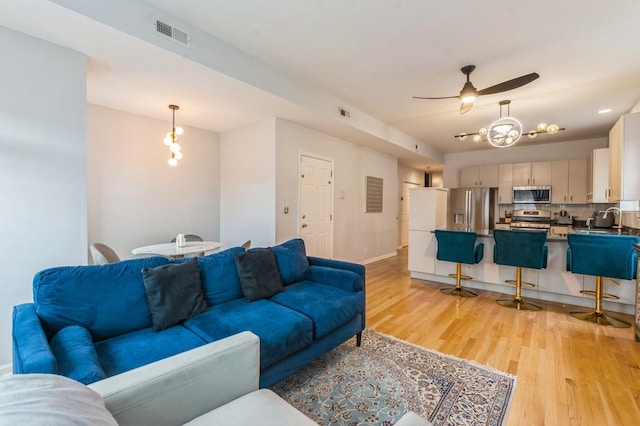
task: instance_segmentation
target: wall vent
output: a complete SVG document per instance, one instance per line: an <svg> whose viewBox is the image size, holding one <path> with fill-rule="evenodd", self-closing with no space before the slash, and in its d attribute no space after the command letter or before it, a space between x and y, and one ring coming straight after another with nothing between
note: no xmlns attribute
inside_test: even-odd
<svg viewBox="0 0 640 426"><path fill-rule="evenodd" d="M156 34L160 35L166 38L168 38L178 43L187 47L190 47L190 34L172 25L158 19L154 18L153 21Z"/></svg>
<svg viewBox="0 0 640 426"><path fill-rule="evenodd" d="M365 213L381 213L383 210L383 179L378 177L366 176L365 184L366 188L365 192L366 194L365 209Z"/></svg>

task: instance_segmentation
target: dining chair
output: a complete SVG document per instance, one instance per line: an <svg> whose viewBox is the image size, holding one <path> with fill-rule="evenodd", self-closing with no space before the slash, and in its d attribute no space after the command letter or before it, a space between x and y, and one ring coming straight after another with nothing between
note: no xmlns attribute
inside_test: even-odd
<svg viewBox="0 0 640 426"><path fill-rule="evenodd" d="M105 244L101 243L94 243L90 245L90 250L92 257L94 265L100 265L118 262L120 261L120 259L113 249Z"/></svg>
<svg viewBox="0 0 640 426"><path fill-rule="evenodd" d="M251 246L251 240L247 240L246 242L241 245L241 247L245 249L245 251L249 250Z"/></svg>

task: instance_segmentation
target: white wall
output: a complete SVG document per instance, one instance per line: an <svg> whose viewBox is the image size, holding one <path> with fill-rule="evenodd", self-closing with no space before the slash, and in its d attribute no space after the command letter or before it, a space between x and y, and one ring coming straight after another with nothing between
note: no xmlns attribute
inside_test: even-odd
<svg viewBox="0 0 640 426"><path fill-rule="evenodd" d="M89 243L102 242L113 248L121 259L131 258L131 249L141 246L169 241L179 233L196 234L207 240L219 241L220 236L219 227L220 157L218 133L182 126L185 132L178 140L184 156L175 167L168 166L169 152L162 140L171 129L171 111L167 106L167 122L92 105L88 106L88 231ZM179 109L176 114L176 125L180 126L180 117L189 113L187 109Z"/></svg>
<svg viewBox="0 0 640 426"><path fill-rule="evenodd" d="M269 246L276 243L275 199L276 189L276 168L275 118L270 118L254 124L222 134L220 152L223 160L221 164L220 232L222 244L234 246L242 244L245 240L252 240L252 246Z"/></svg>
<svg viewBox="0 0 640 426"><path fill-rule="evenodd" d="M450 154L445 155L443 178L444 187L449 188L459 187L459 170L467 166L542 161L587 158L593 149L608 147L607 137L591 139L538 145L515 146L509 148L484 150Z"/></svg>
<svg viewBox="0 0 640 426"><path fill-rule="evenodd" d="M86 58L79 53L0 27L0 51L2 55L0 74L2 100L0 104L0 192L2 199L0 210L0 268L3 272L0 282L0 366L11 361L11 315L13 305L32 301L32 280L35 273L47 267L68 264L80 264L86 262L87 232L86 187Z"/></svg>
<svg viewBox="0 0 640 426"><path fill-rule="evenodd" d="M319 155L334 160L334 258L344 260L357 262L395 254L397 243L397 216L398 182L397 159L306 128L287 121L277 119L277 190L276 199L277 243L298 236L298 161L301 152ZM365 179L367 175L383 178L383 213L364 214L364 193ZM344 189L345 199L339 199L338 194L340 189ZM290 205L289 214L284 214L283 205Z"/></svg>

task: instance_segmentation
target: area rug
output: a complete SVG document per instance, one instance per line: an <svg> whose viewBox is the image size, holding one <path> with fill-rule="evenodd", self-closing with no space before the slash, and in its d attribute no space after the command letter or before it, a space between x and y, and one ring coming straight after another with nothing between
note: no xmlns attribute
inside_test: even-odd
<svg viewBox="0 0 640 426"><path fill-rule="evenodd" d="M398 421L406 411L414 411L435 425L503 425L516 384L516 377L468 361L425 349L389 336L368 330L363 333L361 348L356 347L353 340L341 345L298 372L277 384L272 390L320 425L391 425Z"/></svg>

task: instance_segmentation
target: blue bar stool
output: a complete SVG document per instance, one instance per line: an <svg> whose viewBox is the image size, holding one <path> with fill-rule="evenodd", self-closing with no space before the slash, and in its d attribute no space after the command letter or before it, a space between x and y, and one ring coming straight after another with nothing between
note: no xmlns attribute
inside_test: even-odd
<svg viewBox="0 0 640 426"><path fill-rule="evenodd" d="M484 243L475 244L477 239L477 233L473 232L450 230L434 230L438 245L436 257L439 260L457 262L455 274L449 274L450 277L456 278L456 287L441 289L442 292L455 296L466 297L474 297L478 294L461 287L461 280L469 280L473 277L461 274L461 263L474 264L478 263L483 259L484 247Z"/></svg>
<svg viewBox="0 0 640 426"><path fill-rule="evenodd" d="M547 267L548 250L546 244L547 233L539 231L501 230L494 230L493 233L495 242L494 251L494 263L501 265L516 266L516 277L515 281L516 289L516 293L514 299L500 299L496 302L503 306L520 310L535 311L543 310L540 306L523 300L521 295L522 283L522 268L541 269Z"/></svg>
<svg viewBox="0 0 640 426"><path fill-rule="evenodd" d="M581 320L612 327L623 328L632 326L628 322L605 314L602 309L602 299L607 296L603 290L603 277L630 280L636 278L637 255L634 249L634 244L638 244L639 238L635 236L623 235L589 234L572 233L567 236L569 246L567 250L566 269L574 273L595 276L595 292L582 292L588 294L594 294L596 301L595 311L587 312L570 312L571 315Z"/></svg>

